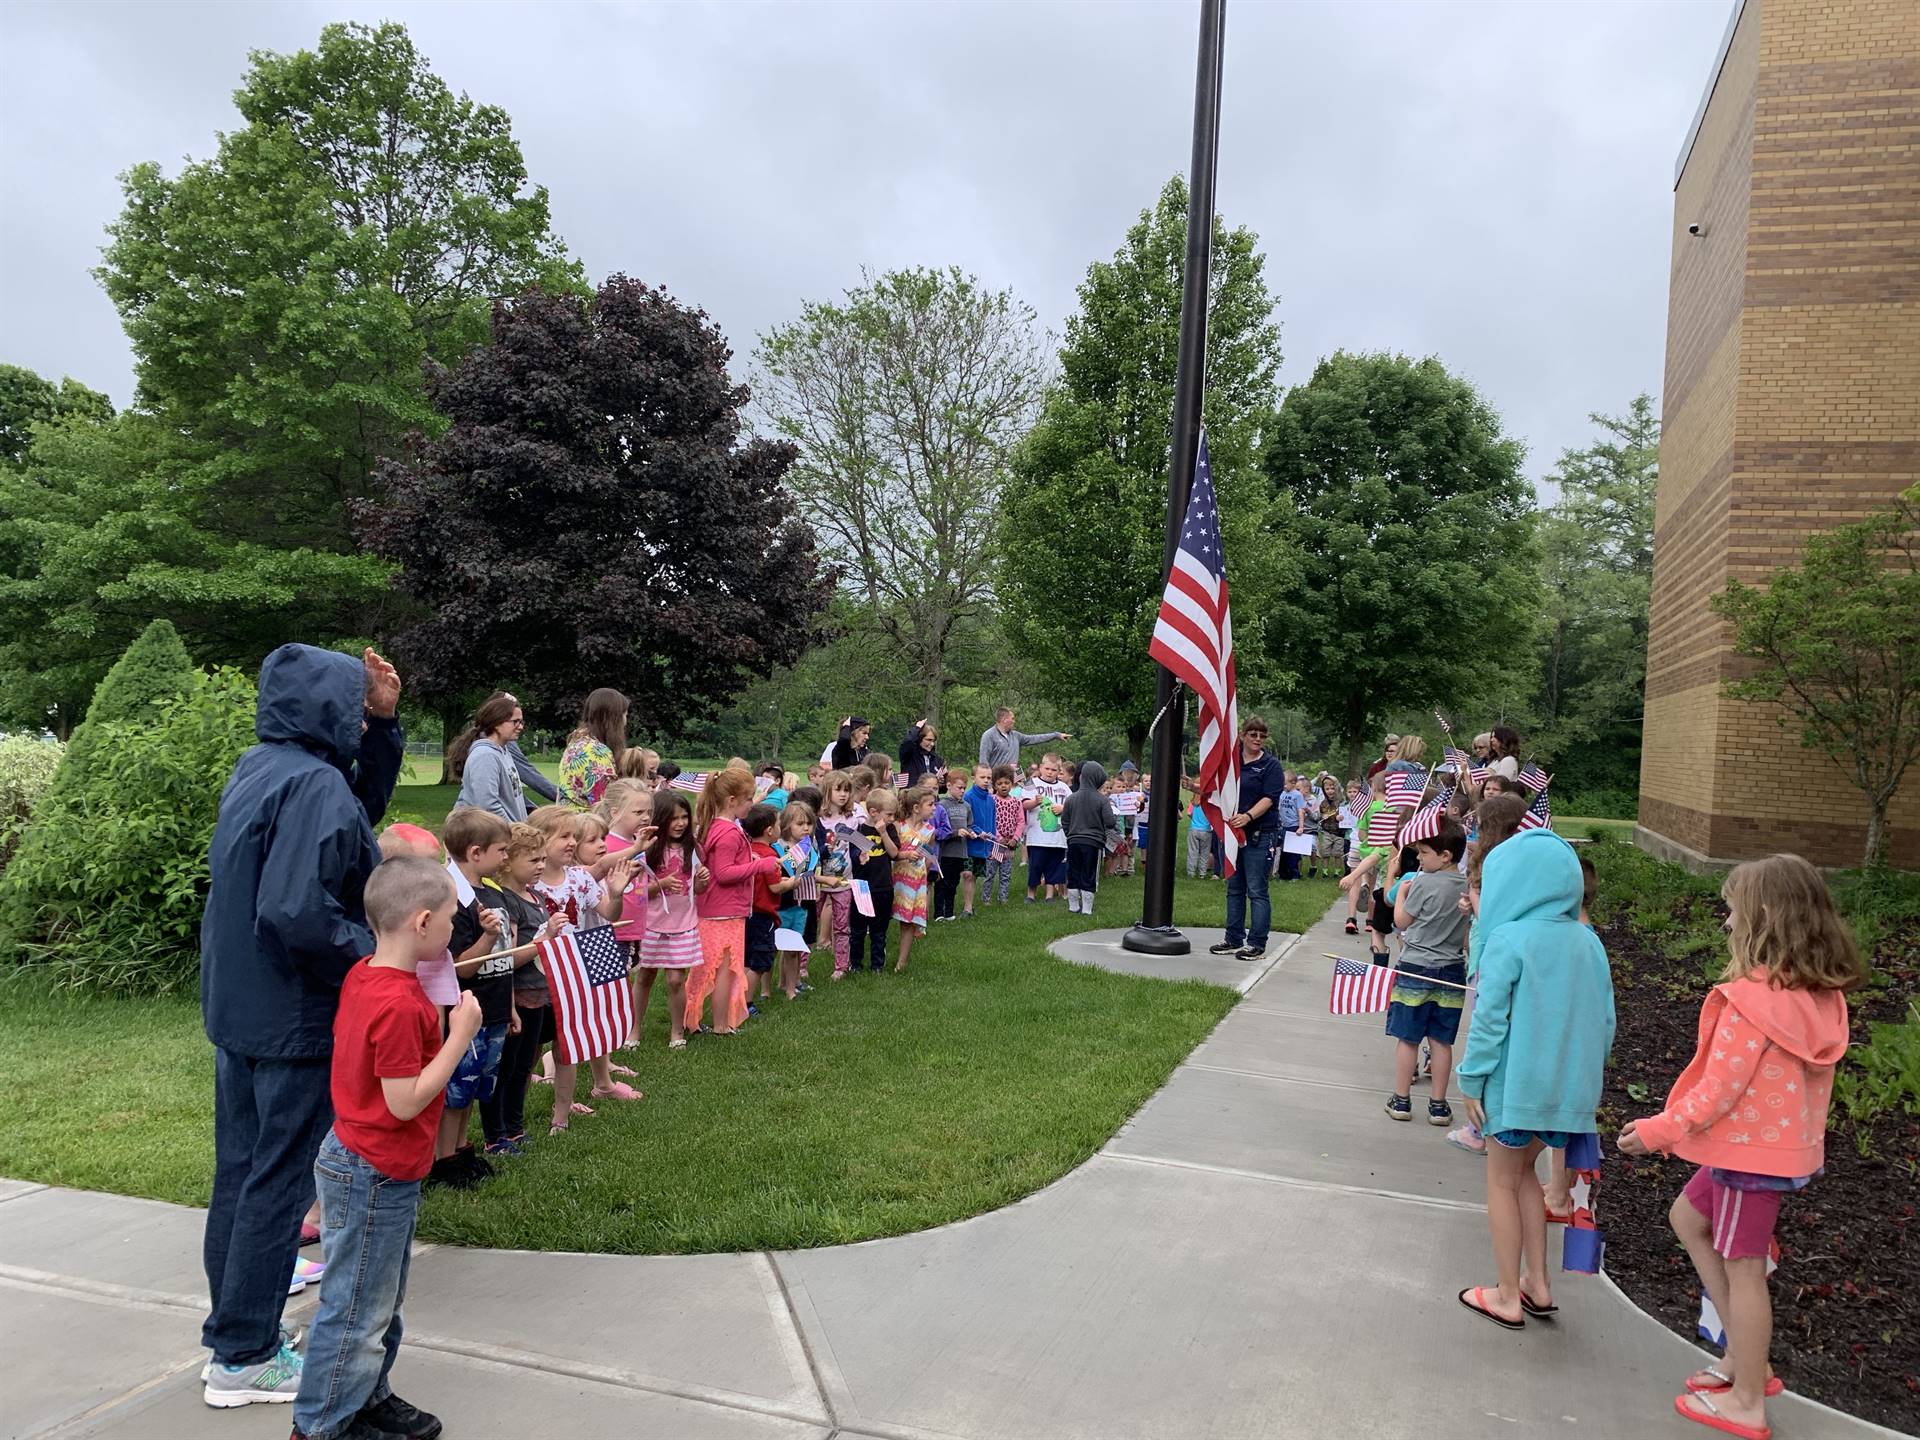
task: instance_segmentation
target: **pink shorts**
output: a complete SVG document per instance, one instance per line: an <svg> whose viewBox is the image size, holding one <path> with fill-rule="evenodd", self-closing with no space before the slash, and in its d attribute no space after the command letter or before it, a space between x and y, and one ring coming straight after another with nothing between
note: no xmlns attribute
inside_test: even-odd
<svg viewBox="0 0 1920 1440"><path fill-rule="evenodd" d="M1767 1257L1784 1190L1742 1190L1716 1182L1707 1166L1698 1167L1682 1193L1697 1212L1710 1220L1712 1246L1716 1253L1729 1260Z"/></svg>

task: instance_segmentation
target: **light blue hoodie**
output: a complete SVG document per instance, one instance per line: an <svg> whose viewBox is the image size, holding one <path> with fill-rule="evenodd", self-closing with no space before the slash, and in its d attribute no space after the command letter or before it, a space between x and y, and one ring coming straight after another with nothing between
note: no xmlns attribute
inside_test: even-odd
<svg viewBox="0 0 1920 1440"><path fill-rule="evenodd" d="M1475 1003L1464 1058L1456 1069L1460 1091L1485 1107L1487 1132L1514 1130L1594 1132L1604 1067L1616 1026L1609 966L1600 940L1578 918L1583 890L1582 876L1572 846L1547 830L1532 830L1513 837L1489 854L1482 873L1482 900L1474 947L1480 956Z"/></svg>

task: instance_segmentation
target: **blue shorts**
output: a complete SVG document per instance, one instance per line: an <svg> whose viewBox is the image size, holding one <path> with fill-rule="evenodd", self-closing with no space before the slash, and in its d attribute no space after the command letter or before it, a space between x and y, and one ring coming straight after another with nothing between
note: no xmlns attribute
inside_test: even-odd
<svg viewBox="0 0 1920 1440"><path fill-rule="evenodd" d="M1033 889L1043 884L1056 886L1064 881L1066 866L1066 847L1056 847L1029 845L1028 850L1028 888Z"/></svg>
<svg viewBox="0 0 1920 1440"><path fill-rule="evenodd" d="M1524 1149L1535 1140L1552 1149L1565 1149L1573 1137L1571 1132L1509 1129L1491 1132L1485 1137L1509 1149Z"/></svg>
<svg viewBox="0 0 1920 1440"><path fill-rule="evenodd" d="M745 931L744 968L753 974L768 974L772 969L776 956L775 931L778 927L777 916L757 911L747 917Z"/></svg>
<svg viewBox="0 0 1920 1440"><path fill-rule="evenodd" d="M1384 1033L1398 1040L1414 1044L1427 1040L1450 1046L1455 1043L1462 1013L1462 1006L1458 1004L1449 1005L1436 1000L1408 1004L1395 999L1389 1004Z"/></svg>
<svg viewBox="0 0 1920 1440"><path fill-rule="evenodd" d="M460 1059L445 1091L445 1108L459 1110L492 1097L497 1082L508 1024L501 1022L483 1028L477 1032Z"/></svg>

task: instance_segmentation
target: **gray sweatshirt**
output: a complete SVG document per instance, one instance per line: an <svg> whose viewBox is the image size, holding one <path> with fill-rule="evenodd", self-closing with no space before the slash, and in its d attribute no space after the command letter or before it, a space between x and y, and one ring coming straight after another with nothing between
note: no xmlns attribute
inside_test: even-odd
<svg viewBox="0 0 1920 1440"><path fill-rule="evenodd" d="M474 742L466 758L457 804L487 810L512 823L525 821L528 813L521 782L515 765L507 750L491 739L483 737Z"/></svg>
<svg viewBox="0 0 1920 1440"><path fill-rule="evenodd" d="M991 767L1003 764L1017 765L1020 751L1022 747L1062 738L1062 732L1027 733L1014 730L1004 733L996 725L987 727L980 738L979 763Z"/></svg>
<svg viewBox="0 0 1920 1440"><path fill-rule="evenodd" d="M1107 779L1103 767L1096 762L1086 760L1081 766L1078 785L1065 804L1062 814L1062 828L1069 844L1095 844L1104 848L1108 834L1119 834L1119 822L1109 800L1099 789Z"/></svg>

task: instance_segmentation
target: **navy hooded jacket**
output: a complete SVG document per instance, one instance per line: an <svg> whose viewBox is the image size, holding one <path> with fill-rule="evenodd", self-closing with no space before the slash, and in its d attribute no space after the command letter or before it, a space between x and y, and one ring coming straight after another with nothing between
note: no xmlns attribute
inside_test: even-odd
<svg viewBox="0 0 1920 1440"><path fill-rule="evenodd" d="M257 744L240 757L222 796L210 852L211 883L201 929L201 993L205 1031L214 1045L255 1058L301 1059L328 1057L340 987L351 966L374 948L362 908L363 887L380 858L372 826L383 816L403 763L403 734L397 720L365 714L365 665L354 657L291 643L275 650L261 666L256 715Z"/></svg>

